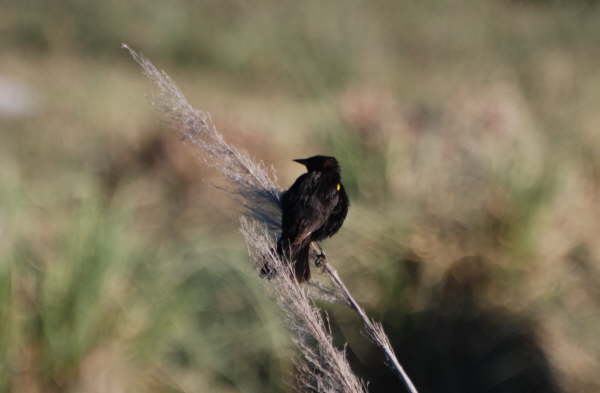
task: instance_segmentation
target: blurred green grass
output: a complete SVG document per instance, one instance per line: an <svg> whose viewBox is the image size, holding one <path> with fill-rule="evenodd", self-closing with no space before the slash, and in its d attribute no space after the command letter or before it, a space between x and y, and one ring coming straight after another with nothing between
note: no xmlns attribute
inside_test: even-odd
<svg viewBox="0 0 600 393"><path fill-rule="evenodd" d="M600 11L593 1L506 1L338 2L214 1L46 2L33 0L3 2L0 14L0 95L14 100L15 89L26 97L22 111L0 110L0 318L0 389L9 392L134 390L139 391L287 391L291 357L283 327L247 263L234 205L211 186L219 181L163 124L147 98L151 87L119 45L126 41L170 74L195 106L210 112L225 138L276 168L284 188L302 171L290 159L320 153L336 155L341 161L353 208L344 229L325 246L358 298L400 338L416 313L434 310L438 292L454 274L453 266L465 256L482 256L490 273L490 284L477 295L483 311L496 307L535 319L538 339L564 389L575 392L596 391L600 352L594 330L600 325L594 281L598 274L598 200L600 173L597 101L600 89ZM375 357L351 313L335 307L331 309L365 377L378 377L367 366Z"/></svg>

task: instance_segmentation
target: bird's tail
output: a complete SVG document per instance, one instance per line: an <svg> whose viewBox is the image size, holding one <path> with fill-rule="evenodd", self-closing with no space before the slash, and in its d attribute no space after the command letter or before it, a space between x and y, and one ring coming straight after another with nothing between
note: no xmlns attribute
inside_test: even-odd
<svg viewBox="0 0 600 393"><path fill-rule="evenodd" d="M277 244L277 253L283 261L292 261L294 268L294 272L296 279L299 283L307 281L310 279L310 268L309 263L310 247L310 243L297 248L292 247L288 241L282 238L280 238ZM262 277L272 278L276 273L275 269L266 262L265 262L260 271Z"/></svg>
<svg viewBox="0 0 600 393"><path fill-rule="evenodd" d="M293 261L294 265L294 270L296 279L299 283L304 282L310 280L310 267L309 262L310 246L310 242L308 245L304 246L296 252L295 257Z"/></svg>

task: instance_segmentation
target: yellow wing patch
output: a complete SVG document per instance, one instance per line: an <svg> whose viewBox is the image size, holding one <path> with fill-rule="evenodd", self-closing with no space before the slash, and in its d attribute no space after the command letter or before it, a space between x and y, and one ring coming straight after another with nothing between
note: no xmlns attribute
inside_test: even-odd
<svg viewBox="0 0 600 393"><path fill-rule="evenodd" d="M339 184L338 183L336 188L338 192L339 190L340 192L341 185Z"/></svg>

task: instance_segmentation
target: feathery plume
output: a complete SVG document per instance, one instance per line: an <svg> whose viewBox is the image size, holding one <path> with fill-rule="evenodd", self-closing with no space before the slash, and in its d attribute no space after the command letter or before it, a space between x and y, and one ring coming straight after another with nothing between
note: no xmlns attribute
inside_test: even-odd
<svg viewBox="0 0 600 393"><path fill-rule="evenodd" d="M327 318L311 301L307 287L299 285L295 280L291 263L282 260L275 250L276 239L280 226L281 207L280 202L281 191L276 184L274 171L268 170L263 163L254 161L245 153L228 144L217 130L208 113L193 108L179 89L166 73L158 69L148 60L125 44L121 44L142 68L143 72L157 87L153 102L167 117L185 141L196 147L196 153L206 164L219 170L228 182L228 190L244 209L240 227L252 260L258 268L266 262L276 273L266 286L280 307L299 353L296 364L298 388L305 392L346 393L366 393L366 386L352 371L344 351L337 349L334 345ZM402 368L381 325L372 321L353 298L334 268L324 260L325 271L338 289L337 293L318 284L311 286L325 298L346 303L362 317L368 335L385 353L389 365L399 376L411 393L418 392Z"/></svg>

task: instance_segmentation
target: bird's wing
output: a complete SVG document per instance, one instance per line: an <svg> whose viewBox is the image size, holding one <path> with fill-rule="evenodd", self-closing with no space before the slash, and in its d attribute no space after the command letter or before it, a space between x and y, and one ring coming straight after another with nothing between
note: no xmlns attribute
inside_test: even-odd
<svg viewBox="0 0 600 393"><path fill-rule="evenodd" d="M316 196L320 174L312 172L303 175L299 177L289 190L285 192L282 198L282 206L283 210L282 219L282 235L295 245L301 244L315 231L323 225L330 213L327 206L322 203Z"/></svg>
<svg viewBox="0 0 600 393"><path fill-rule="evenodd" d="M338 201L328 218L320 230L324 236L322 237L330 237L338 231L342 225L348 213L349 201L344 187L341 183L339 184L340 188L338 194Z"/></svg>

